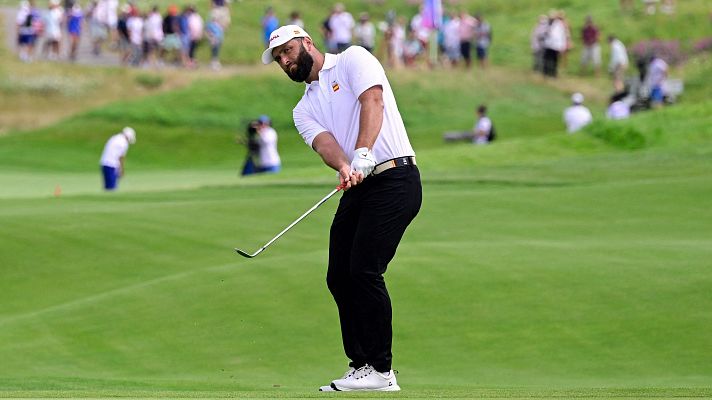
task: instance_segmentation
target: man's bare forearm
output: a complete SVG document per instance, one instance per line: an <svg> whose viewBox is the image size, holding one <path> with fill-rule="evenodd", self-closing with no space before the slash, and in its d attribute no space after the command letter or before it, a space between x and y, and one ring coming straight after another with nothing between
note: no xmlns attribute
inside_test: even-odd
<svg viewBox="0 0 712 400"><path fill-rule="evenodd" d="M359 120L359 133L356 144L356 148L365 148L372 149L381 129L383 123L384 113L383 91L381 86L373 86L362 93L359 97L359 101L361 104L361 108Z"/></svg>
<svg viewBox="0 0 712 400"><path fill-rule="evenodd" d="M330 167L338 171L345 166L349 165L350 161L347 156L341 148L336 140L330 132L323 132L316 136L312 144L313 149L320 155L324 163Z"/></svg>
<svg viewBox="0 0 712 400"><path fill-rule="evenodd" d="M347 189L359 183L363 180L363 176L356 176L351 173L350 161L348 157L341 148L336 140L330 132L323 132L316 136L312 144L313 149L320 155L324 163L338 172L341 184Z"/></svg>

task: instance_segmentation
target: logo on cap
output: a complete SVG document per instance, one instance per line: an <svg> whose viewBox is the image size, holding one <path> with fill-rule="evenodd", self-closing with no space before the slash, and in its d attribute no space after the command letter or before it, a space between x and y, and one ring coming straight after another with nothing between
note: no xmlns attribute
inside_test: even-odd
<svg viewBox="0 0 712 400"><path fill-rule="evenodd" d="M274 35L270 37L269 41L271 42L276 39L279 38L279 35L277 34L278 35Z"/></svg>

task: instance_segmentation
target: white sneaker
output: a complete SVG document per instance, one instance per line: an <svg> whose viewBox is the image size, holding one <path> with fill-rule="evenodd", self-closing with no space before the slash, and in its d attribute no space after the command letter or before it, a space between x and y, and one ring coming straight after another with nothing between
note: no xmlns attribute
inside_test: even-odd
<svg viewBox="0 0 712 400"><path fill-rule="evenodd" d="M365 365L357 370L349 377L333 381L330 387L337 391L401 391L397 383L394 371L390 370L387 374L376 371L371 365Z"/></svg>
<svg viewBox="0 0 712 400"><path fill-rule="evenodd" d="M344 374L341 379L346 379L352 376L356 371L356 369L352 367L350 367ZM327 392L330 391L334 391L336 390L329 385L325 386L320 386L319 391Z"/></svg>

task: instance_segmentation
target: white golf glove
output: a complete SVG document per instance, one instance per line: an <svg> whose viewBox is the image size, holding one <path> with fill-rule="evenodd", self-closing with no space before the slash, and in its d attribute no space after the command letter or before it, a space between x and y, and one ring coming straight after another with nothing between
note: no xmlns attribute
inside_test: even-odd
<svg viewBox="0 0 712 400"><path fill-rule="evenodd" d="M359 172L363 173L364 178L368 176L373 170L376 165L376 159L368 148L363 147L355 150L353 156L351 164L351 168L352 172Z"/></svg>

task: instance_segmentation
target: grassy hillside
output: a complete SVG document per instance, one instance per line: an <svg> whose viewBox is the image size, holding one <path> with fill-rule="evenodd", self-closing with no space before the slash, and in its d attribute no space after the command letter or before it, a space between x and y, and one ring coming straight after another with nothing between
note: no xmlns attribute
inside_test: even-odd
<svg viewBox="0 0 712 400"><path fill-rule="evenodd" d="M673 107L662 111L636 114L631 121L604 122L604 108L595 104L591 106L598 123L586 131L590 134L584 139L562 134L561 112L568 105L568 93L548 84L536 83L529 74L514 75L510 69L488 71L486 76L474 76L465 72L433 71L427 81L416 71L392 74L391 78L406 125L419 155L437 154L438 164L458 168L474 164L497 164L599 151L611 148L632 149L709 140L709 102ZM284 156L286 169L293 170L312 165L315 158L296 132L291 117L291 109L301 95L304 86L287 81L278 70L217 81L200 81L190 87L150 97L143 100L116 103L78 115L59 124L30 133L20 133L3 138L0 163L4 168L55 171L94 171L98 156L108 135L129 124L138 130L139 142L131 150L129 165L137 170L183 168L223 168L240 164L244 151L243 146L235 142L236 137L243 135L246 121L260 114L271 114L280 137L280 149ZM443 143L443 131L470 129L474 120L474 108L483 101L489 105L490 113L498 128L500 142L489 148L474 148L467 144ZM606 92L589 85L591 102L602 102Z"/></svg>
<svg viewBox="0 0 712 400"><path fill-rule="evenodd" d="M86 170L94 167L96 154L100 152L107 135L128 124L134 126L139 133L139 144L132 149L131 162L140 167L195 166L223 166L239 158L243 149L234 142L235 136L244 134L246 121L260 114L271 114L277 131L282 133L280 146L287 157L308 152L292 125L291 110L303 92L303 86L289 81L278 70L259 75L236 76L228 80L199 82L188 88L169 92L140 101L124 102L93 110L31 134L17 134L4 139L0 163L8 167L49 167L62 170ZM476 105L489 99L501 98L490 103L491 112L504 139L519 137L537 137L560 129L559 114L568 102L567 96L545 86L529 83L526 75L512 79L506 78L508 71L494 72L490 80L464 73L436 72L432 81L423 81L418 73L411 72L394 76L393 81L406 124L410 128L413 139L420 147L442 146L442 132L448 130L471 129ZM44 146L49 153L74 152L76 157L47 157L37 149ZM504 93L511 93L525 99L520 103L507 102ZM460 77L449 81L444 77ZM300 161L287 159L288 164Z"/></svg>

